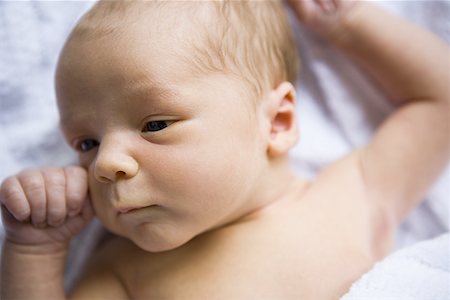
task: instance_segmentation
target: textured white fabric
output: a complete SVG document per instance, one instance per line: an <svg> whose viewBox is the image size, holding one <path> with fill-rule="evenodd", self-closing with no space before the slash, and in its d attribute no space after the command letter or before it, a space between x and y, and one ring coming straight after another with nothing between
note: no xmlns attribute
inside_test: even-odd
<svg viewBox="0 0 450 300"><path fill-rule="evenodd" d="M92 2L74 1L70 2L60 1L38 2L0 1L0 180L24 168L48 165L64 165L75 161L74 155L65 144L58 128L58 118L54 99L53 74L58 53L70 29L82 12L91 6ZM298 90L301 140L292 153L292 165L301 175L312 176L325 166L354 148L367 142L374 129L390 110L383 97L348 60L322 40L302 29L298 24L294 24L298 39L304 66ZM399 231L398 247L436 236L449 229L449 181L448 169L439 182L434 186L426 200L411 216ZM381 5L435 32L450 42L450 3L445 1L382 1ZM69 279L73 277L81 263L89 252L98 233L99 224L93 224L83 235L73 242L73 249L69 265Z"/></svg>
<svg viewBox="0 0 450 300"><path fill-rule="evenodd" d="M401 250L388 257L381 262L376 264L374 268L353 285L350 291L345 296L340 299L345 300L419 300L450 299L450 253L449 234L444 234L434 239L419 243Z"/></svg>

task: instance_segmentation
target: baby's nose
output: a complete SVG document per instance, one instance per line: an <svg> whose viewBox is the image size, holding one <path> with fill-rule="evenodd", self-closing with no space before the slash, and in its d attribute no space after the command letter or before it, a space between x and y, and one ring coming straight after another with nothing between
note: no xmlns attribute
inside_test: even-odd
<svg viewBox="0 0 450 300"><path fill-rule="evenodd" d="M137 162L122 143L114 143L105 139L103 139L100 145L97 155L94 167L94 177L100 182L107 183L114 182L120 178L129 178L133 177L137 174L139 167Z"/></svg>

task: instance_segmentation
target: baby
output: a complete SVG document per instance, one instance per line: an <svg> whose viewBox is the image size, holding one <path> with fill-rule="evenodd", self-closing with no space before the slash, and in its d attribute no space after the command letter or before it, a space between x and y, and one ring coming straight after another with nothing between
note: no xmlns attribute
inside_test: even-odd
<svg viewBox="0 0 450 300"><path fill-rule="evenodd" d="M1 188L2 213L6 234L2 259L1 299L337 299L345 293L353 282L390 251L396 227L420 201L449 159L449 132L448 47L436 37L368 3L336 1L291 1L290 5L301 21L353 58L378 82L398 109L381 126L370 143L329 166L310 182L294 176L289 167L288 153L297 141L294 83L298 66L296 50L281 1L236 2L152 2L100 1L80 21L68 39L60 57L56 75L56 89L62 129L68 142L79 154L80 166L58 167L24 171L5 180ZM63 273L69 242L95 215L113 235L94 253L79 281L67 295L63 288Z"/></svg>

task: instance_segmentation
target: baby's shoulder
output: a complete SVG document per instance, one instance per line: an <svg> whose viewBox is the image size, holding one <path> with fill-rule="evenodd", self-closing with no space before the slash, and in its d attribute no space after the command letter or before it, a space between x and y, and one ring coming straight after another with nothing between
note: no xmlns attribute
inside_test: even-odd
<svg viewBox="0 0 450 300"><path fill-rule="evenodd" d="M371 251L371 255L378 259L389 252L393 242L396 226L392 213L377 193L367 185L362 168L363 150L356 150L331 164L320 172L311 185L303 200L309 207L307 208L311 213L326 216L326 221L322 226L332 225L334 231L352 233L354 241L363 244Z"/></svg>

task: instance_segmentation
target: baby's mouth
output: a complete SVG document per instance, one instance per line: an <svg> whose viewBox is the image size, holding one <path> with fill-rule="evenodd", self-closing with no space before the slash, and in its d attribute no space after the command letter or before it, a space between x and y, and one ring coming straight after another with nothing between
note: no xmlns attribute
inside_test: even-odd
<svg viewBox="0 0 450 300"><path fill-rule="evenodd" d="M137 193L135 188L133 186L122 184L117 184L112 187L111 193L111 204L114 211L119 215L124 215L154 207L159 206L153 199L149 199L147 195L143 195L142 193Z"/></svg>
<svg viewBox="0 0 450 300"><path fill-rule="evenodd" d="M152 207L156 207L158 205L153 204L152 205L140 206L131 206L115 207L115 208L119 215L120 214L125 214L129 213L143 209L144 209Z"/></svg>

